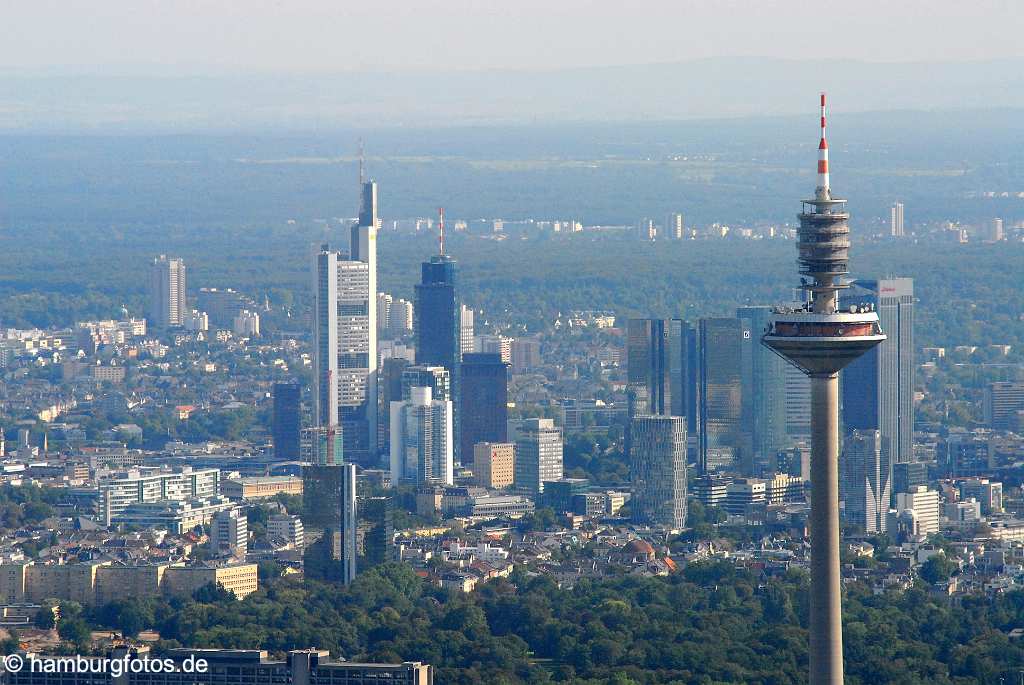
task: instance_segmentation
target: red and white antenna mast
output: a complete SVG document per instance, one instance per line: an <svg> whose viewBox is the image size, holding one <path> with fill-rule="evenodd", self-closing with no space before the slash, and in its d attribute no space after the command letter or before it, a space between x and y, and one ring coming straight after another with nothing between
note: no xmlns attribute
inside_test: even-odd
<svg viewBox="0 0 1024 685"><path fill-rule="evenodd" d="M820 100L821 114L820 119L821 135L818 150L817 182L816 193L823 199L828 199L830 192L829 165L828 164L828 146L826 140L826 92L820 93Z"/></svg>
<svg viewBox="0 0 1024 685"><path fill-rule="evenodd" d="M442 206L439 210L439 254L444 257L444 209Z"/></svg>

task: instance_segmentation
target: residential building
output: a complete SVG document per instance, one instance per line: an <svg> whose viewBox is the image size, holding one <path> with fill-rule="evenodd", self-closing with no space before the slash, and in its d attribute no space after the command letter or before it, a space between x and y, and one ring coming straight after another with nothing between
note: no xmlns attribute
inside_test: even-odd
<svg viewBox="0 0 1024 685"><path fill-rule="evenodd" d="M410 387L409 399L391 403L390 412L391 435L390 440L391 451L390 455L391 477L393 483L431 483L452 484L454 476L452 401L433 398L431 387Z"/></svg>
<svg viewBox="0 0 1024 685"><path fill-rule="evenodd" d="M188 312L187 299L186 268L181 258L169 258L165 255L161 255L153 260L150 270L150 281L149 292L150 304L148 320L151 325L158 328L166 328L183 326Z"/></svg>
<svg viewBox="0 0 1024 685"><path fill-rule="evenodd" d="M663 415L656 416L644 415L632 417L629 427L631 433L630 462L633 495L630 501L634 520L639 523L662 526L672 529L681 529L686 525L687 502L687 470L685 418Z"/></svg>

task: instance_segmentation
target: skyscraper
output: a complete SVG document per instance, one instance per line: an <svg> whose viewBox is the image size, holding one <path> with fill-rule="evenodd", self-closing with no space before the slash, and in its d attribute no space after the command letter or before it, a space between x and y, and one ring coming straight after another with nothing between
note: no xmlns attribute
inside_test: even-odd
<svg viewBox="0 0 1024 685"><path fill-rule="evenodd" d="M474 352L474 310L466 305L461 305L460 310L460 351L462 355Z"/></svg>
<svg viewBox="0 0 1024 685"><path fill-rule="evenodd" d="M672 318L670 322L670 354L669 369L671 377L671 415L686 417L686 433L691 439L699 433L698 428L700 373L699 338L698 329L690 322Z"/></svg>
<svg viewBox="0 0 1024 685"><path fill-rule="evenodd" d="M914 386L913 295L913 281L909 277L883 280L855 280L849 294L840 299L843 310L863 302L877 310L880 323L887 336L886 340L846 367L841 374L842 419L845 431L877 429L881 432L882 445L890 464L913 461Z"/></svg>
<svg viewBox="0 0 1024 685"><path fill-rule="evenodd" d="M516 441L514 467L516 489L535 495L543 492L545 481L554 481L563 478L563 441L561 429L555 426L552 419L533 418L524 420L518 430Z"/></svg>
<svg viewBox="0 0 1024 685"><path fill-rule="evenodd" d="M425 387L431 389L432 399L454 401L451 384L451 377L448 369L442 366L413 365L404 367L401 377L401 396L394 399L409 400L411 397L411 392L413 387Z"/></svg>
<svg viewBox="0 0 1024 685"><path fill-rule="evenodd" d="M663 319L629 319L627 326L627 383L631 386L641 386L647 389L647 414L658 415L669 415L672 411L671 393L672 389L671 365L670 322Z"/></svg>
<svg viewBox="0 0 1024 685"><path fill-rule="evenodd" d="M904 205L900 202L895 202L891 209L891 213L890 232L892 237L905 237L904 224Z"/></svg>
<svg viewBox="0 0 1024 685"><path fill-rule="evenodd" d="M390 455L390 402L395 401L403 400L402 385L404 371L410 366L410 362L405 358L384 358L379 370L378 387L378 446L382 453Z"/></svg>
<svg viewBox="0 0 1024 685"><path fill-rule="evenodd" d="M680 240L684 238L685 229L683 213L673 213L669 215L667 224L668 234L672 239Z"/></svg>
<svg viewBox="0 0 1024 685"><path fill-rule="evenodd" d="M685 418L670 416L637 416L630 421L631 443L630 461L633 496L630 502L634 520L641 523L679 529L685 526L687 502L686 494L687 470Z"/></svg>
<svg viewBox="0 0 1024 685"><path fill-rule="evenodd" d="M367 566L371 567L390 561L393 556L393 540L394 536L393 513L393 505L390 497L365 497L360 499L359 505L361 519L369 525L364 537L364 555Z"/></svg>
<svg viewBox="0 0 1024 685"><path fill-rule="evenodd" d="M416 300L414 311L416 343L416 364L444 366L454 378L461 352L461 309L456 288L456 261L448 255L437 255L422 263L421 274L421 283L415 286Z"/></svg>
<svg viewBox="0 0 1024 685"><path fill-rule="evenodd" d="M188 312L187 299L186 266L181 258L169 258L165 255L161 255L153 260L150 271L150 307L149 316L150 324L157 328L165 328L183 326Z"/></svg>
<svg viewBox="0 0 1024 685"><path fill-rule="evenodd" d="M839 498L838 475L839 437L839 371L885 339L878 322L878 316L868 304L853 304L841 313L838 308L838 291L846 287L842 279L848 273L849 231L845 200L831 196L827 143L825 137L825 94L821 94L821 136L818 149L817 185L814 198L802 202L797 248L800 273L811 278L802 280L804 290L810 293L811 301L798 308L778 307L761 341L811 377L811 509L809 525L811 543L809 629L810 684L819 685L843 685L843 671L839 542Z"/></svg>
<svg viewBox="0 0 1024 685"><path fill-rule="evenodd" d="M840 495L845 503L845 517L848 522L858 525L867 533L886 532L886 523L891 497L891 468L883 451L880 433L876 430L857 431L852 433L844 443L841 466Z"/></svg>
<svg viewBox="0 0 1024 685"><path fill-rule="evenodd" d="M460 432L461 450L464 462L470 461L474 453L474 445L480 442L503 443L507 440L508 364L503 361L500 354L486 353L471 353L463 355L461 369L462 373L460 386L461 398Z"/></svg>
<svg viewBox="0 0 1024 685"><path fill-rule="evenodd" d="M416 363L423 365L443 366L449 371L454 399L458 401L459 367L462 351L462 327L461 306L456 285L457 272L455 259L443 253L443 240L440 254L421 264L421 283L415 286L416 303L414 308L416 351ZM461 425L460 408L456 404L453 417L453 430L457 441ZM455 458L459 459L461 445L455 444Z"/></svg>
<svg viewBox="0 0 1024 685"><path fill-rule="evenodd" d="M297 383L275 383L273 387L273 402L272 435L275 460L280 461L297 460L301 458L300 445L301 419L301 386Z"/></svg>
<svg viewBox="0 0 1024 685"><path fill-rule="evenodd" d="M376 184L369 180L361 186L360 220L350 230L349 253L337 252L324 243L314 258L314 351L315 363L314 388L315 420L318 426L340 428L346 459L367 466L377 466L377 348L376 237L378 220L376 216Z"/></svg>
<svg viewBox="0 0 1024 685"><path fill-rule="evenodd" d="M409 389L409 399L391 403L391 416L390 463L392 483L397 484L403 483L420 484L427 483L452 484L454 475L452 413L452 404L450 400L434 399L431 388L415 386Z"/></svg>
<svg viewBox="0 0 1024 685"><path fill-rule="evenodd" d="M750 476L770 465L779 451L789 444L786 428L786 369L791 366L768 348L760 344L760 338L768 326L772 312L771 306L745 306L737 308L737 316L743 324L742 343L741 395L742 399L743 433L746 440L743 446L744 474Z"/></svg>
<svg viewBox="0 0 1024 685"><path fill-rule="evenodd" d="M742 446L744 441L742 421L742 361L743 327L740 319L724 318L705 318L699 320L699 360L698 457L702 473L718 470L734 470L743 463Z"/></svg>

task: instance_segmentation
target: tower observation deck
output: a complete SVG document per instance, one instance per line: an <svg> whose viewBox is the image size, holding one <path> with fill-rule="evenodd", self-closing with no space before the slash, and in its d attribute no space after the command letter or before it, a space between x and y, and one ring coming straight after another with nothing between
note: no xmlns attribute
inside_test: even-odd
<svg viewBox="0 0 1024 685"><path fill-rule="evenodd" d="M776 307L761 342L811 377L811 511L809 523L811 551L810 640L810 685L843 685L843 676L839 542L838 469L839 436L838 403L838 372L884 339L873 305L854 305L838 311L838 291L847 287L842 278L847 274L850 243L846 201L832 196L830 187L827 145L825 135L825 94L821 94L821 135L818 151L817 185L814 198L802 202L797 248L802 287L810 293L810 302L798 308Z"/></svg>

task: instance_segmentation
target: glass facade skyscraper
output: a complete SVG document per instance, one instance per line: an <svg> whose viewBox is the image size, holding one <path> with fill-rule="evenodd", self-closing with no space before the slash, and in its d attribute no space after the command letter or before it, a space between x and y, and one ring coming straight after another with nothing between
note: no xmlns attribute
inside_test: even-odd
<svg viewBox="0 0 1024 685"><path fill-rule="evenodd" d="M300 440L301 428L301 386L297 383L275 383L273 387L273 401L272 434L275 461L297 460L301 458Z"/></svg>
<svg viewBox="0 0 1024 685"><path fill-rule="evenodd" d="M699 320L699 355L698 458L701 471L734 470L742 463L742 361L743 325L739 318L704 318Z"/></svg>
<svg viewBox="0 0 1024 685"><path fill-rule="evenodd" d="M876 429L880 431L882 444L890 463L913 462L914 388L914 342L913 337L914 309L913 280L906 277L880 280L857 280L841 302L845 306L861 303L872 303L877 310L881 326L888 338L841 371L842 422L846 431Z"/></svg>
<svg viewBox="0 0 1024 685"><path fill-rule="evenodd" d="M503 362L500 353L468 353L462 357L460 385L460 429L461 451L464 462L472 459L475 444L482 442L501 443L507 442L508 364Z"/></svg>
<svg viewBox="0 0 1024 685"><path fill-rule="evenodd" d="M760 339L767 328L773 309L768 306L745 306L737 308L737 316L742 323L742 410L746 442L743 446L746 475L751 475L774 462L777 453L789 444L786 427L786 368L790 365L769 348L761 344Z"/></svg>
<svg viewBox="0 0 1024 685"><path fill-rule="evenodd" d="M657 415L669 415L672 411L671 345L670 341L671 321L662 319L629 319L627 326L627 383L633 387L642 387L646 389L646 414Z"/></svg>

